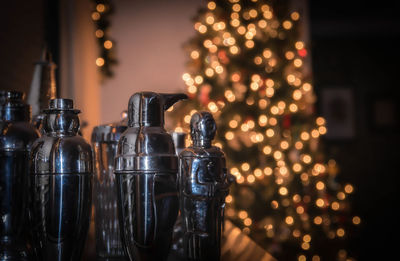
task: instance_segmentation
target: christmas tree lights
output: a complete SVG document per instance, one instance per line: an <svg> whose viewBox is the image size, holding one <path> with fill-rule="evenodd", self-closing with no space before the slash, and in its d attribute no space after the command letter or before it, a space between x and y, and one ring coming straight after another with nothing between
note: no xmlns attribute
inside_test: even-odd
<svg viewBox="0 0 400 261"><path fill-rule="evenodd" d="M334 159L327 162L319 148L319 138L327 132L324 118L315 116L314 109L315 100L309 71L306 66L308 57L307 44L299 39L299 22L301 18L298 12L289 10L289 1L272 2L263 0L231 0L227 1L209 1L206 7L199 10L194 22L195 35L185 47L188 55L187 71L182 77L192 101L180 109L176 119L183 119L178 128L187 130L191 115L197 110L210 110L218 123L217 141L214 145L221 147L227 155L229 170L236 178L236 185L226 199L226 216L257 242L280 260L348 260L346 241L354 226L361 223L360 217L351 215L351 210L347 198L355 190L351 184L341 185L334 180L339 169Z"/></svg>

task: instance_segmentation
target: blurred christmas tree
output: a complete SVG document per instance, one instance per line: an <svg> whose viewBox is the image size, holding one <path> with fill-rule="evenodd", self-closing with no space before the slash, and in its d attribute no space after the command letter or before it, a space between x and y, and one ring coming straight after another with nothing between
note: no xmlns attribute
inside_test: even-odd
<svg viewBox="0 0 400 261"><path fill-rule="evenodd" d="M324 118L314 116L314 98L309 71L305 66L308 53L304 42L300 40L300 13L290 10L290 1L241 0L209 1L206 7L200 9L194 23L196 34L185 47L190 57L186 72L183 76L191 102L172 113L177 121L183 119L178 128L188 129L191 114L197 110L210 110L218 122L217 143L226 153L230 171L238 180L227 199L226 216L269 252L280 260L349 260L349 254L346 245L354 226L360 223L360 217L350 215L351 210L346 197L354 191L352 185L341 186L335 180L338 169L334 160L327 161L319 148L319 137L327 132Z"/></svg>

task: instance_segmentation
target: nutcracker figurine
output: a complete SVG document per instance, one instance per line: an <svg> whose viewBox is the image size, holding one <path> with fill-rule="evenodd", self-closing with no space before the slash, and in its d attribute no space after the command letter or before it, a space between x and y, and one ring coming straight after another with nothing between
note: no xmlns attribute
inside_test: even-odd
<svg viewBox="0 0 400 261"><path fill-rule="evenodd" d="M180 162L179 182L180 202L180 207L183 223L184 236L183 243L186 260L220 260L220 245L224 214L225 198L228 194L230 185L232 181L230 176L227 172L224 154L219 148L211 145L213 139L216 131L216 124L212 116L209 112L198 112L192 115L190 126L193 145L182 151L179 156Z"/></svg>

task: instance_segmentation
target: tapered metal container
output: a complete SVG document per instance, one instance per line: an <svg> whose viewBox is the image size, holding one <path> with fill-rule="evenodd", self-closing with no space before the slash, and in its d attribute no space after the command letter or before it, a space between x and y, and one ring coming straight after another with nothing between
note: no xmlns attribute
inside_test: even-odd
<svg viewBox="0 0 400 261"><path fill-rule="evenodd" d="M30 119L30 106L23 102L23 93L12 91L0 91L0 127L1 131L0 136L0 260L29 260L29 256L26 245L27 219L28 187L29 167L29 152L32 144L39 135L35 127L29 123Z"/></svg>
<svg viewBox="0 0 400 261"><path fill-rule="evenodd" d="M43 129L44 133L41 138L37 139L33 145L30 157L31 166L30 185L30 205L29 212L33 246L38 260L43 261L76 261L80 260L87 235L91 211L92 176L93 172L91 147L81 136L77 135L79 125L78 110L73 109L73 101L68 99L52 99L49 104L49 108L44 111L46 115L43 120Z"/></svg>
<svg viewBox="0 0 400 261"><path fill-rule="evenodd" d="M120 122L97 126L93 129L92 136L92 145L94 153L95 165L95 171L93 193L93 203L95 211L95 231L96 253L98 260L127 260L120 235L117 205L117 191L114 170L114 160L116 155L118 142L121 135L127 128L127 116L123 116L123 120Z"/></svg>
<svg viewBox="0 0 400 261"><path fill-rule="evenodd" d="M158 261L167 259L171 241L173 227L178 213L178 197L176 185L176 177L178 169L178 163L172 138L164 129L164 111L174 104L178 100L186 98L185 94L159 94L151 92L141 92L135 94L130 98L128 112L128 128L122 135L119 141L115 163L115 172L117 181L119 217L123 242L130 259L135 261L152 260Z"/></svg>

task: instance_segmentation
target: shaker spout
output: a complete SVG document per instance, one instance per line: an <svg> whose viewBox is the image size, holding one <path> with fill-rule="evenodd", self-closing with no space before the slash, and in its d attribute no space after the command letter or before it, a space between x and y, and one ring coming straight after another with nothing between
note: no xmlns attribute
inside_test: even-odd
<svg viewBox="0 0 400 261"><path fill-rule="evenodd" d="M179 93L175 94L160 94L162 97L164 101L164 105L163 107L164 111L165 111L178 101L183 100L188 98L188 96L186 94L182 93Z"/></svg>

